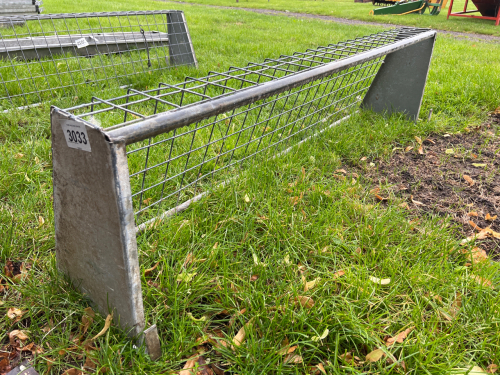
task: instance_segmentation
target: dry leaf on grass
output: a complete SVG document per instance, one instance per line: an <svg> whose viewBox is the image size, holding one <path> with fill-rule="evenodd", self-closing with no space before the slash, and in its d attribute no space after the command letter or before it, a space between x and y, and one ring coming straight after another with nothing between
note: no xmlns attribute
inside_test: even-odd
<svg viewBox="0 0 500 375"><path fill-rule="evenodd" d="M25 331L19 330L15 330L8 333L10 345L14 346L15 347L19 346L18 343L17 341L16 343L16 339L20 340L23 344L28 338L28 336Z"/></svg>
<svg viewBox="0 0 500 375"><path fill-rule="evenodd" d="M414 136L415 139L420 146L422 143L422 141L420 137L416 136Z"/></svg>
<svg viewBox="0 0 500 375"><path fill-rule="evenodd" d="M314 336L310 339L315 342L325 339L328 335L329 333L329 329L327 328L326 328L323 333L319 336Z"/></svg>
<svg viewBox="0 0 500 375"><path fill-rule="evenodd" d="M318 363L320 364L316 365L317 369L322 373L326 375L327 374L325 369L322 363Z"/></svg>
<svg viewBox="0 0 500 375"><path fill-rule="evenodd" d="M413 204L417 205L418 206L426 206L425 204L419 201L413 199L413 195L411 195L410 198Z"/></svg>
<svg viewBox="0 0 500 375"><path fill-rule="evenodd" d="M181 282L186 282L186 283L191 281L197 273L195 272L191 273L183 272L177 276L176 281L180 283Z"/></svg>
<svg viewBox="0 0 500 375"><path fill-rule="evenodd" d="M83 372L81 370L74 368L72 368L67 370L61 375L83 375Z"/></svg>
<svg viewBox="0 0 500 375"><path fill-rule="evenodd" d="M397 334L396 336L387 338L385 341L386 346L390 346L396 343L403 343L404 340L413 329L413 327L411 327Z"/></svg>
<svg viewBox="0 0 500 375"><path fill-rule="evenodd" d="M295 298L294 297L293 301L295 305L299 305L299 304L303 307L309 309L313 307L314 305L314 301L311 297L305 296L299 296Z"/></svg>
<svg viewBox="0 0 500 375"><path fill-rule="evenodd" d="M340 270L336 272L331 276L335 279L344 275L345 275L345 271L341 270Z"/></svg>
<svg viewBox="0 0 500 375"><path fill-rule="evenodd" d="M242 327L234 337L232 341L233 341L233 351L235 346L240 346L245 340L248 329L252 326L253 321L253 317Z"/></svg>
<svg viewBox="0 0 500 375"><path fill-rule="evenodd" d="M299 347L295 345L295 346L288 347L288 343L287 346L282 347L278 352L278 354L282 355L286 355L294 352L294 351Z"/></svg>
<svg viewBox="0 0 500 375"><path fill-rule="evenodd" d="M153 271L157 268L160 263L160 261L158 261L154 266L150 268L145 270L144 272L144 276L150 276Z"/></svg>
<svg viewBox="0 0 500 375"><path fill-rule="evenodd" d="M469 225L473 227L474 229L478 231L482 231L483 229L478 226L478 225L473 222L474 221L469 220Z"/></svg>
<svg viewBox="0 0 500 375"><path fill-rule="evenodd" d="M376 362L386 355L382 349L376 349L368 354L366 357L366 361L371 362Z"/></svg>
<svg viewBox="0 0 500 375"><path fill-rule="evenodd" d="M110 314L106 317L105 324L102 330L89 341L93 341L105 334L106 332L109 328L112 322L113 314L114 313Z"/></svg>
<svg viewBox="0 0 500 375"><path fill-rule="evenodd" d="M92 323L95 316L95 313L91 307L88 307L84 309L84 314L82 318L82 323L80 327L83 336L85 334Z"/></svg>
<svg viewBox="0 0 500 375"><path fill-rule="evenodd" d="M376 277L370 276L369 279L374 283L381 285L388 285L391 281L391 279L390 278L382 279Z"/></svg>
<svg viewBox="0 0 500 375"><path fill-rule="evenodd" d="M259 275L252 275L250 279L251 282L252 280L252 282L257 280L259 277Z"/></svg>
<svg viewBox="0 0 500 375"><path fill-rule="evenodd" d="M414 147L412 146L408 146L405 148L405 152L407 152L411 151Z"/></svg>
<svg viewBox="0 0 500 375"><path fill-rule="evenodd" d="M451 373L454 375L474 375L487 374L481 367L477 366L473 366L472 368L454 368Z"/></svg>
<svg viewBox="0 0 500 375"><path fill-rule="evenodd" d="M485 250L482 249L478 247L473 248L470 253L466 252L466 258L474 263L479 263L488 260L488 256Z"/></svg>
<svg viewBox="0 0 500 375"><path fill-rule="evenodd" d="M389 199L390 198L386 198L381 196L377 194L375 196L377 200L382 201L388 201Z"/></svg>
<svg viewBox="0 0 500 375"><path fill-rule="evenodd" d="M190 370L196 369L196 373L196 375L213 375L213 370L209 366L204 358L200 354L199 356L190 358L186 363L183 368L179 373L179 375L191 375L195 374L195 372Z"/></svg>
<svg viewBox="0 0 500 375"><path fill-rule="evenodd" d="M320 282L321 278L317 278L311 281L307 282L304 277L304 292L308 291L308 290L312 289Z"/></svg>
<svg viewBox="0 0 500 375"><path fill-rule="evenodd" d="M19 319L28 311L23 311L19 309L11 307L10 309L9 307L7 314L8 318L12 320L14 319L17 321L21 320Z"/></svg>
<svg viewBox="0 0 500 375"><path fill-rule="evenodd" d="M489 280L476 275L470 274L470 277L478 284L489 288L494 289L494 287L491 281Z"/></svg>
<svg viewBox="0 0 500 375"><path fill-rule="evenodd" d="M488 212L485 217L485 220L489 221L493 221L497 219L497 215L491 216Z"/></svg>
<svg viewBox="0 0 500 375"><path fill-rule="evenodd" d="M284 362L287 363L293 363L298 364L303 363L303 358L299 355L291 353L292 354L290 354L286 356Z"/></svg>
<svg viewBox="0 0 500 375"><path fill-rule="evenodd" d="M463 177L467 182L470 185L468 186L472 186L476 183L475 182L471 177L467 175L463 175Z"/></svg>
<svg viewBox="0 0 500 375"><path fill-rule="evenodd" d="M336 172L339 173L347 174L347 171L344 169L337 169Z"/></svg>
<svg viewBox="0 0 500 375"><path fill-rule="evenodd" d="M487 373L492 374L496 373L498 369L498 365L494 364L490 364L487 368Z"/></svg>
<svg viewBox="0 0 500 375"><path fill-rule="evenodd" d="M471 213L470 211L467 215L470 217L477 217L479 216L477 212L473 211Z"/></svg>
<svg viewBox="0 0 500 375"><path fill-rule="evenodd" d="M461 293L457 292L455 296L455 299L452 304L450 308L450 316L454 318L458 313L462 305L462 297Z"/></svg>
<svg viewBox="0 0 500 375"><path fill-rule="evenodd" d="M420 145L419 149L418 147L418 153L421 155L425 154L424 153L423 149L423 145Z"/></svg>
<svg viewBox="0 0 500 375"><path fill-rule="evenodd" d="M245 193L244 200L247 204L248 203L251 201L249 196L246 194Z"/></svg>

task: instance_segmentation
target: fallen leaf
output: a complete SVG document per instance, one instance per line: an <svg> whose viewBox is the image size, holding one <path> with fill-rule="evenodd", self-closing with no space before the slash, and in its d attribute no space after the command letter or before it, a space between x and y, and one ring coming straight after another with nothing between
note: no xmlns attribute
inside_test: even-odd
<svg viewBox="0 0 500 375"><path fill-rule="evenodd" d="M382 349L376 349L368 354L366 357L366 361L371 362L376 362L382 358L385 354Z"/></svg>
<svg viewBox="0 0 500 375"><path fill-rule="evenodd" d="M370 192L372 194L376 194L380 192L380 188L378 187L371 189Z"/></svg>
<svg viewBox="0 0 500 375"><path fill-rule="evenodd" d="M149 204L152 200L154 198L150 197L148 198L143 200L143 204L147 205L145 206L149 205Z"/></svg>
<svg viewBox="0 0 500 375"><path fill-rule="evenodd" d="M25 154L20 153L16 153L14 156L14 158L19 159L25 156L23 155Z"/></svg>
<svg viewBox="0 0 500 375"><path fill-rule="evenodd" d="M250 279L250 281L256 281L259 277L259 275L252 275Z"/></svg>
<svg viewBox="0 0 500 375"><path fill-rule="evenodd" d="M370 276L369 279L374 283L381 285L388 285L391 281L391 279L389 278L384 279L380 279L376 277Z"/></svg>
<svg viewBox="0 0 500 375"><path fill-rule="evenodd" d="M487 373L492 374L494 374L498 369L498 365L494 364L490 364L487 368Z"/></svg>
<svg viewBox="0 0 500 375"><path fill-rule="evenodd" d="M251 201L249 196L246 194L245 193L244 200L247 204L248 203Z"/></svg>
<svg viewBox="0 0 500 375"><path fill-rule="evenodd" d="M20 340L23 344L28 338L28 335L24 332L26 331L19 330L15 330L8 333L10 345L14 346L18 346L16 342L16 339Z"/></svg>
<svg viewBox="0 0 500 375"><path fill-rule="evenodd" d="M109 328L111 324L113 316L113 313L107 316L105 320L105 324L102 330L89 341L93 341L95 340L99 337L105 334L106 332Z"/></svg>
<svg viewBox="0 0 500 375"><path fill-rule="evenodd" d="M476 183L475 182L471 177L467 175L463 175L463 178L467 181L470 186L472 186Z"/></svg>
<svg viewBox="0 0 500 375"><path fill-rule="evenodd" d="M12 320L18 318L22 317L26 312L16 308L11 307L10 309L9 307L7 314L8 318Z"/></svg>
<svg viewBox="0 0 500 375"><path fill-rule="evenodd" d="M157 268L160 262L159 260L153 267L145 270L144 272L144 276L150 276L153 271Z"/></svg>
<svg viewBox="0 0 500 375"><path fill-rule="evenodd" d="M314 336L310 339L315 342L325 339L328 336L329 332L328 328L325 328L324 332L319 336Z"/></svg>
<svg viewBox="0 0 500 375"><path fill-rule="evenodd" d="M473 166L478 167L486 167L487 165L488 164L478 163L472 163Z"/></svg>
<svg viewBox="0 0 500 375"><path fill-rule="evenodd" d="M493 221L497 219L497 215L491 216L488 212L485 217L485 220L489 221Z"/></svg>
<svg viewBox="0 0 500 375"><path fill-rule="evenodd" d="M83 375L83 372L81 370L74 368L72 368L67 370L61 375Z"/></svg>
<svg viewBox="0 0 500 375"><path fill-rule="evenodd" d="M198 272L189 273L185 272L181 272L177 277L176 281L179 282L184 282L186 283L191 281L197 273Z"/></svg>
<svg viewBox="0 0 500 375"><path fill-rule="evenodd" d="M405 152L411 151L414 147L413 146L409 146L405 148Z"/></svg>
<svg viewBox="0 0 500 375"><path fill-rule="evenodd" d="M445 152L447 154L454 154L454 150L452 149L446 149Z"/></svg>
<svg viewBox="0 0 500 375"><path fill-rule="evenodd" d="M299 347L295 345L295 346L288 347L288 343L287 346L282 347L278 352L278 354L282 355L286 355L294 352L294 351Z"/></svg>
<svg viewBox="0 0 500 375"><path fill-rule="evenodd" d="M306 282L304 278L304 292L305 292L315 287L317 283L321 280L321 278L317 278L311 281L307 282Z"/></svg>
<svg viewBox="0 0 500 375"><path fill-rule="evenodd" d="M205 322L207 320L206 316L202 316L201 318L196 318L191 314L193 313L187 313L187 316L192 320L198 322Z"/></svg>
<svg viewBox="0 0 500 375"><path fill-rule="evenodd" d="M385 344L388 346L390 346L397 342L398 343L403 343L404 340L412 330L414 328L412 327L401 332L395 336L393 337L391 337L385 340Z"/></svg>
<svg viewBox="0 0 500 375"><path fill-rule="evenodd" d="M461 293L457 292L455 296L455 299L452 304L450 308L450 316L454 318L458 313L462 305L462 297Z"/></svg>
<svg viewBox="0 0 500 375"><path fill-rule="evenodd" d="M345 275L345 271L341 270L340 270L336 272L332 275L334 279L342 276Z"/></svg>
<svg viewBox="0 0 500 375"><path fill-rule="evenodd" d="M316 366L321 372L322 373L326 375L327 374L325 369L323 365L321 364L323 363L320 363L317 365Z"/></svg>
<svg viewBox="0 0 500 375"><path fill-rule="evenodd" d="M474 229L478 231L482 231L483 229L481 228L476 224L472 221L469 220L469 225L471 225Z"/></svg>
<svg viewBox="0 0 500 375"><path fill-rule="evenodd" d="M389 198L385 198L377 194L374 196L380 201L385 201L389 200Z"/></svg>
<svg viewBox="0 0 500 375"><path fill-rule="evenodd" d="M423 145L419 145L421 146L418 148L418 153L422 155L424 154L423 147Z"/></svg>
<svg viewBox="0 0 500 375"><path fill-rule="evenodd" d="M467 215L470 217L477 217L479 216L478 213L473 211L474 212L469 212Z"/></svg>
<svg viewBox="0 0 500 375"><path fill-rule="evenodd" d="M488 256L485 250L482 249L478 247L475 247L475 248L471 250L470 255L467 251L467 258L469 261L473 261L475 263L479 263L488 260Z"/></svg>
<svg viewBox="0 0 500 375"><path fill-rule="evenodd" d="M299 296L293 299L295 305L299 304L303 307L309 309L313 307L314 305L314 301L311 297L305 296Z"/></svg>
<svg viewBox="0 0 500 375"><path fill-rule="evenodd" d="M232 341L234 346L240 346L245 340L248 328L252 325L252 323L253 319L252 319L246 323L238 332L234 337Z"/></svg>
<svg viewBox="0 0 500 375"><path fill-rule="evenodd" d="M413 204L414 203L415 205L426 206L425 204L419 201L413 199L413 195L411 195L410 198Z"/></svg>
<svg viewBox="0 0 500 375"><path fill-rule="evenodd" d="M190 371L190 370L195 368L197 361L197 357L191 357L191 359L188 359L185 364L183 368L179 373L179 375L191 375L194 373Z"/></svg>
<svg viewBox="0 0 500 375"><path fill-rule="evenodd" d="M43 226L43 225L45 222L44 218L41 216L38 217L39 227Z"/></svg>
<svg viewBox="0 0 500 375"><path fill-rule="evenodd" d="M417 142L417 143L421 145L422 143L422 141L420 137L416 136L414 136L414 137Z"/></svg>
<svg viewBox="0 0 500 375"><path fill-rule="evenodd" d="M362 161L366 161L367 159L367 157L363 157L359 160Z"/></svg>
<svg viewBox="0 0 500 375"><path fill-rule="evenodd" d="M494 287L491 281L489 280L476 275L471 274L470 277L478 284L482 286L488 287L492 289L494 289Z"/></svg>
<svg viewBox="0 0 500 375"><path fill-rule="evenodd" d="M303 363L303 359L300 355L294 354L293 353L286 356L284 360L285 363L297 363L295 364Z"/></svg>
<svg viewBox="0 0 500 375"><path fill-rule="evenodd" d="M339 173L347 174L347 171L344 169L337 169L336 172Z"/></svg>

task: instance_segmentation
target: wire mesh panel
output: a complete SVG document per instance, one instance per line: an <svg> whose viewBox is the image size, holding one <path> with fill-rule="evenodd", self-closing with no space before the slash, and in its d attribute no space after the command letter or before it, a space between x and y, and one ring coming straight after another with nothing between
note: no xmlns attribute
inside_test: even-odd
<svg viewBox="0 0 500 375"><path fill-rule="evenodd" d="M137 224L142 230L147 222L167 211L204 192L215 181L220 183L236 173L246 163L255 163L254 157L266 158L273 157L305 138L318 129L346 117L360 105L383 61L384 55L353 65L327 75L321 75L298 87L287 87L281 91L213 116L208 114L182 127L130 144L127 149L133 200ZM117 126L126 133L128 123L160 113L188 106L196 112L196 104L206 103L218 99L233 97L243 90L259 87L264 84L303 72L317 70L331 63L388 45L396 41L422 33L422 29L405 28L393 30L344 42L273 59L267 59L261 63L251 63L242 68L233 67L223 73L210 72L206 77L198 78L187 77L184 83L173 85L160 83L157 88L142 92L131 90L126 95L105 101L96 97L90 105L81 105L70 110L80 117L107 127L111 126L110 135Z"/></svg>
<svg viewBox="0 0 500 375"><path fill-rule="evenodd" d="M171 65L196 65L196 60L184 16L182 11L143 11L31 15L2 18L4 27L0 29L0 102L3 107L28 105L55 97L77 94L78 89L82 86L90 86L94 91L103 89L111 79L122 85L131 84L137 75L148 73L166 68Z"/></svg>
<svg viewBox="0 0 500 375"><path fill-rule="evenodd" d="M276 58L238 68L234 67L223 73L211 72L203 78L188 77L180 84L159 83L157 88L145 91L130 89L124 95L108 100L96 97L90 103L63 110L52 107L52 137L56 254L59 268L107 314L109 306L116 308L120 324L132 335L139 335L145 327L136 236L137 230L147 229L159 219L180 211L204 195L214 185L221 186L244 171L246 166L279 157L301 143L342 121L361 106L379 112L403 112L412 120L418 118L436 32L423 29L401 28ZM154 329L144 331L148 348L158 353L159 342Z"/></svg>

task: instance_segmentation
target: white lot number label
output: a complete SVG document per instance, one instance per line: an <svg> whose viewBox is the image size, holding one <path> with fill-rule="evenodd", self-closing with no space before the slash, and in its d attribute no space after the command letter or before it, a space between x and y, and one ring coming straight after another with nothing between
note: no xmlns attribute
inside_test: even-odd
<svg viewBox="0 0 500 375"><path fill-rule="evenodd" d="M85 38L80 38L82 39L77 39L75 42L75 43L78 49L79 48L83 48L89 45L89 44Z"/></svg>
<svg viewBox="0 0 500 375"><path fill-rule="evenodd" d="M90 152L91 152L91 148L88 136L86 130L85 125L71 120L67 120L61 124L66 140L68 147Z"/></svg>

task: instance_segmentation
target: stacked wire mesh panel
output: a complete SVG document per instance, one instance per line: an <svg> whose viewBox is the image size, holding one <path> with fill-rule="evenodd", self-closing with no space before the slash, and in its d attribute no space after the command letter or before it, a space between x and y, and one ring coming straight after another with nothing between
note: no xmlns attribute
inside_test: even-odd
<svg viewBox="0 0 500 375"><path fill-rule="evenodd" d="M16 16L30 14L40 14L43 10L42 6L43 2L42 0L0 0L0 16ZM0 25L3 23L0 19Z"/></svg>
<svg viewBox="0 0 500 375"><path fill-rule="evenodd" d="M223 73L211 72L203 78L187 77L183 83L175 84L160 83L157 88L141 92L130 89L126 95L107 100L95 97L92 103L68 109L79 117L103 127L110 138L126 138L129 170L136 224L141 230L157 218L175 213L192 200L201 197L213 183L222 183L240 170L245 165L254 163L263 158L275 157L322 128L343 119L359 107L383 61L384 55L324 75L317 73L330 64L366 52L373 51L402 39L408 38L426 31L421 29L405 28L385 32L276 58L238 68L234 67ZM292 77L308 71L313 78L295 84ZM234 105L228 105L250 89L254 92L253 96ZM281 82L288 77L291 84L276 91L272 91L272 84ZM149 130L162 121L161 134Z"/></svg>
<svg viewBox="0 0 500 375"><path fill-rule="evenodd" d="M100 91L113 83L120 85L130 85L137 81L140 75L162 70L172 65L196 65L196 60L184 15L181 11L140 11L31 15L1 18L9 27L0 28L0 105L5 108L27 105L58 97L76 95L83 86L89 87L92 91Z"/></svg>

